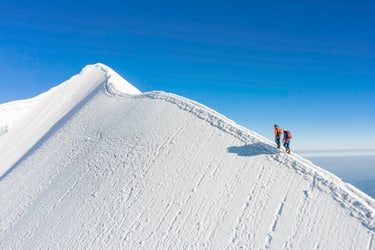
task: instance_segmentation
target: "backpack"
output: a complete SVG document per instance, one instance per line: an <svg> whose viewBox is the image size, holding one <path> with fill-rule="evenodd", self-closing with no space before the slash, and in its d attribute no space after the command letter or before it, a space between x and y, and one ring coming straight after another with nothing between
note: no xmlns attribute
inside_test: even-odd
<svg viewBox="0 0 375 250"><path fill-rule="evenodd" d="M292 137L292 135L290 131L288 130L284 132L286 133L286 139L291 139Z"/></svg>

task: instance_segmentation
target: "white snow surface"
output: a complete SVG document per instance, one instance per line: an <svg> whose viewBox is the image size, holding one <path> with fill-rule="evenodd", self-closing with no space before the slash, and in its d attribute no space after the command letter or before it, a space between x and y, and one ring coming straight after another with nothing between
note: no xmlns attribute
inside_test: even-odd
<svg viewBox="0 0 375 250"><path fill-rule="evenodd" d="M56 87L34 98L0 105L0 249L239 249L375 249L375 201L351 185L294 153L290 155L275 149L273 143L258 134L243 127L201 104L173 94L155 91L142 93L104 64L88 65L77 75Z"/></svg>
<svg viewBox="0 0 375 250"><path fill-rule="evenodd" d="M105 89L107 94L114 95L131 95L140 94L142 93L111 69L105 65L99 64L85 66L78 75L74 76L69 80L50 90L34 98L4 104L0 105L0 176L4 174L11 167L54 126L60 122L64 123L66 119L62 118L70 113L74 113L91 98L97 93L98 89Z"/></svg>

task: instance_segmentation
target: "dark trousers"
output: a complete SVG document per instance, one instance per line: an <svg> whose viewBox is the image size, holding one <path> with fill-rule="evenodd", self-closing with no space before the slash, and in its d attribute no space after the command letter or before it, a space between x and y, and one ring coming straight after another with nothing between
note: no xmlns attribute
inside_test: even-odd
<svg viewBox="0 0 375 250"><path fill-rule="evenodd" d="M290 151L290 140L285 140L283 144L283 145L287 151Z"/></svg>
<svg viewBox="0 0 375 250"><path fill-rule="evenodd" d="M275 141L277 145L277 147L280 147L281 143L280 141L280 137L275 137Z"/></svg>

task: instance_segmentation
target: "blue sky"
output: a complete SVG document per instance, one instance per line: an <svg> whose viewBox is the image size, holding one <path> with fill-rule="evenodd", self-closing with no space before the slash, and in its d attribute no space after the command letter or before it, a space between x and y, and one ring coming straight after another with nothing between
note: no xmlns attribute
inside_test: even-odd
<svg viewBox="0 0 375 250"><path fill-rule="evenodd" d="M375 3L371 1L198 1L19 1L2 0L0 4L0 103L32 97L66 80L88 64L101 62L111 67L142 91L161 90L178 94L205 104L244 126L272 139L274 122L293 132L292 149L375 148Z"/></svg>

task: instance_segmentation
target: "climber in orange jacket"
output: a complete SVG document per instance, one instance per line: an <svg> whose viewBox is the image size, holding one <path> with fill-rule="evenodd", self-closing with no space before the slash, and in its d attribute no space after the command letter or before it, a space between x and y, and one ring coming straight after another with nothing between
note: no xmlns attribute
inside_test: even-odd
<svg viewBox="0 0 375 250"><path fill-rule="evenodd" d="M278 150L279 149L280 149L281 142L280 141L282 133L282 129L277 125L275 123L274 128L275 141L277 145Z"/></svg>

